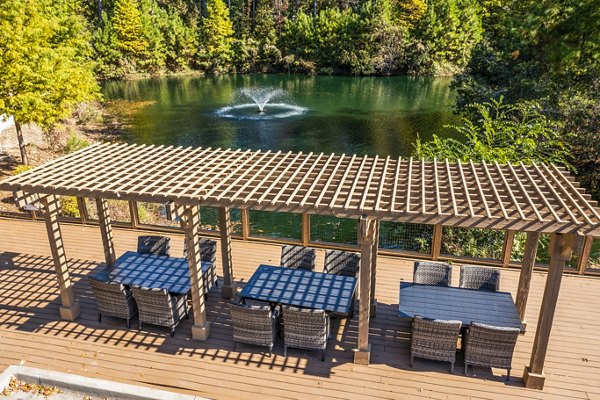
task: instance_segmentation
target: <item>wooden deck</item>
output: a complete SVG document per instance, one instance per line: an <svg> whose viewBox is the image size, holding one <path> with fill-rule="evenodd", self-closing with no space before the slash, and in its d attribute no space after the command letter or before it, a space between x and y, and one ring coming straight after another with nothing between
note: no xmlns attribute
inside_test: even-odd
<svg viewBox="0 0 600 400"><path fill-rule="evenodd" d="M262 354L260 349L238 345L239 352L233 351L227 305L216 287L209 294L208 317L212 324L211 338L205 343L190 340L190 321L185 321L178 327L174 338L169 338L166 329L145 327L144 331L126 330L123 321L107 318L98 324L93 296L85 277L104 257L98 228L63 224L66 251L71 260L71 272L82 311L81 316L75 323L58 320L60 302L44 225L40 222L0 219L0 369L19 363L31 366L123 382L158 387L162 389L213 398L239 399L256 398L338 398L361 399L367 398L502 399L507 397L541 399L600 399L600 319L600 278L573 276L564 276L546 363L546 382L544 391L523 389L520 377L529 358L545 277L544 273L534 272L527 314L528 332L519 339L513 364L513 378L507 384L503 378L504 371L476 370L477 376L462 376L462 363L458 362L455 374L448 373L448 364L416 359L414 368L409 367L407 325L397 318L398 281L411 279L412 261L380 257L377 283L378 315L371 321L370 336L372 350L370 366L359 366L352 363L356 341L357 319L347 322L337 320L334 326L335 338L329 344L325 363L315 353L291 350L286 359L279 344L272 359ZM236 241L233 245L234 275L237 282L245 283L259 263L276 263L279 258L279 246ZM138 231L114 229L117 256L134 247ZM500 289L514 291L517 285L518 271L504 270ZM181 255L183 238L174 236L172 252ZM323 265L323 252L319 251L317 263ZM453 281L458 282L457 270Z"/></svg>

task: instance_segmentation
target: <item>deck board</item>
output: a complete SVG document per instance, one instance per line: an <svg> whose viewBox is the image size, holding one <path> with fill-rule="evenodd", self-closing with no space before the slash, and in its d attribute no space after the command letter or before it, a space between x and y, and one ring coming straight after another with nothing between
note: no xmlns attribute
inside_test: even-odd
<svg viewBox="0 0 600 400"><path fill-rule="evenodd" d="M408 323L397 318L398 281L411 279L412 260L380 256L376 292L378 312L370 327L371 366L360 366L352 363L357 333L357 318L351 321L337 320L333 323L334 339L329 342L325 362L320 362L318 354L292 349L284 358L280 342L272 358L265 356L260 349L242 345L234 353L226 301L222 300L218 288L211 289L207 305L208 318L212 323L212 334L207 342L192 341L190 337L191 321L185 320L177 328L175 338L170 338L164 328L145 326L143 331L127 330L121 320L106 318L98 324L93 296L85 278L104 257L98 227L62 224L76 295L81 304L81 317L75 322L60 321L58 317L59 298L44 225L38 221L0 219L0 369L19 362L27 365L214 398L245 399L253 397L297 399L316 398L333 399L396 398L471 399L503 399L507 397L537 399L600 399L600 349L597 332L600 328L600 308L598 304L599 278L564 275L546 362L546 388L541 392L523 388L520 376L529 359L546 273L534 272L527 312L528 331L519 338L513 362L513 377L509 383L504 382L501 371L477 370L477 376L462 376L462 362L457 363L455 374L448 373L448 364L416 359L414 368L409 367ZM280 247L263 243L234 241L232 246L235 281L244 284L259 264L278 263ZM139 232L123 229L114 229L117 255L134 248ZM515 292L518 280L518 270L502 270L501 290ZM172 235L172 254L181 254L184 241L182 235ZM324 251L318 250L317 265L323 265ZM453 281L458 283L458 268L454 269Z"/></svg>

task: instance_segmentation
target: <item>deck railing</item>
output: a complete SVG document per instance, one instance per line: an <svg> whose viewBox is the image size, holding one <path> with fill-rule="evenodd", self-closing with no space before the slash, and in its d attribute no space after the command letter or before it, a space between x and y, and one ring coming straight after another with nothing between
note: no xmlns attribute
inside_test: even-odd
<svg viewBox="0 0 600 400"><path fill-rule="evenodd" d="M380 223L379 253L386 255L487 265L519 268L523 252L526 233L521 232L455 228L433 225L387 222ZM357 235L358 222L350 219L318 215L271 212L242 209L231 209L234 237L238 239L264 241L275 243L300 243L308 246L358 250ZM169 208L162 204L115 201L109 201L113 223L117 226L138 229L176 233L182 232L178 220L169 215ZM579 238L566 272L586 275L600 275L600 238L588 236ZM88 199L79 198L70 200L72 206L63 208L62 219L67 222L86 224L97 224L97 215L95 202ZM201 222L203 232L208 236L218 236L218 209L209 207L201 207ZM550 235L541 235L536 261L536 268L547 268L550 251ZM2 216L38 219L35 211L18 213L0 212Z"/></svg>

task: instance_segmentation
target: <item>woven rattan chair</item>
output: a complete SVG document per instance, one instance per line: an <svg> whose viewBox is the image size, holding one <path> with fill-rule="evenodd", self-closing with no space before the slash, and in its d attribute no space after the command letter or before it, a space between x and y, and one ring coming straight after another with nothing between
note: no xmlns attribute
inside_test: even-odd
<svg viewBox="0 0 600 400"><path fill-rule="evenodd" d="M138 308L130 290L127 290L124 285L118 282L111 282L99 280L92 277L88 277L88 281L95 296L98 310L98 322L102 321L102 315L110 316L125 319L127 324L128 329L130 326L130 321L138 312Z"/></svg>
<svg viewBox="0 0 600 400"><path fill-rule="evenodd" d="M474 366L507 369L507 375L506 380L510 380L510 374L513 354L514 350L520 330L517 328L497 327L473 322L468 328L466 333L464 354L465 360L465 376L467 373L469 365Z"/></svg>
<svg viewBox="0 0 600 400"><path fill-rule="evenodd" d="M354 277L356 277L359 271L360 263L360 255L356 253L333 250L327 250L325 256L324 273Z"/></svg>
<svg viewBox="0 0 600 400"><path fill-rule="evenodd" d="M500 276L500 272L498 269L466 265L461 267L460 272L460 279L459 286L462 288L467 288L491 291L499 291Z"/></svg>
<svg viewBox="0 0 600 400"><path fill-rule="evenodd" d="M315 249L307 247L290 245L284 245L282 248L280 264L283 267L293 269L303 269L311 271L315 270L315 263L316 253Z"/></svg>
<svg viewBox="0 0 600 400"><path fill-rule="evenodd" d="M287 348L297 348L321 351L321 361L324 361L325 355L325 351L329 334L329 317L325 310L319 310L300 308L289 306L284 306L282 312L284 339L284 356L287 356Z"/></svg>
<svg viewBox="0 0 600 400"><path fill-rule="evenodd" d="M438 262L432 262L427 261L423 262L414 262L413 283L438 286L450 286L452 273L452 268L449 264Z"/></svg>
<svg viewBox="0 0 600 400"><path fill-rule="evenodd" d="M324 272L330 274L354 277L356 278L358 274L360 265L360 255L356 253L333 250L327 250L325 255ZM354 312L354 303L356 299L356 293L355 291L353 298L350 311L347 315L335 313L332 315L335 317L348 317L353 318Z"/></svg>
<svg viewBox="0 0 600 400"><path fill-rule="evenodd" d="M171 336L174 336L175 327L184 315L188 319L187 295L172 296L166 289L152 289L136 286L132 286L132 292L138 306L139 314L139 329L142 330L142 323L145 323L162 326L169 327L171 331Z"/></svg>
<svg viewBox="0 0 600 400"><path fill-rule="evenodd" d="M269 355L271 357L277 331L277 322L278 312L272 310L268 304L264 305L251 306L231 301L229 305L233 328L234 351L236 351L236 343L242 343L267 347L269 348Z"/></svg>
<svg viewBox="0 0 600 400"><path fill-rule="evenodd" d="M424 319L419 316L414 317L412 327L410 364L412 368L415 357L433 360L450 362L450 372L453 372L456 358L457 342L462 325L461 321L437 320L432 320Z"/></svg>
<svg viewBox="0 0 600 400"><path fill-rule="evenodd" d="M137 252L141 254L150 254L164 256L170 256L170 238L165 236L138 236Z"/></svg>
<svg viewBox="0 0 600 400"><path fill-rule="evenodd" d="M201 261L204 262L210 263L210 267L202 270L204 281L206 286L202 292L206 295L213 285L218 286L218 278L216 269L217 247L217 243L215 240L204 238L200 238L200 251ZM183 258L187 258L188 255L187 244L188 243L184 242Z"/></svg>

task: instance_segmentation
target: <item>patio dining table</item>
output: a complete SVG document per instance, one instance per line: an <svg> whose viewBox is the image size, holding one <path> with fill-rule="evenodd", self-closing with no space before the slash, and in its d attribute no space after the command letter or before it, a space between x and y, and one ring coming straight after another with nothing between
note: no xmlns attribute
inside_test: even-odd
<svg viewBox="0 0 600 400"><path fill-rule="evenodd" d="M310 271L302 269L293 269L276 266L260 265L246 284L240 294L241 299L252 299L306 308L319 309L346 315L350 312L357 281L356 278Z"/></svg>
<svg viewBox="0 0 600 400"><path fill-rule="evenodd" d="M399 313L402 318L413 318L417 315L430 319L459 320L466 326L473 322L477 322L495 326L517 328L524 332L524 328L510 292L495 292L455 287L446 287L418 284L410 282L400 282Z"/></svg>
<svg viewBox="0 0 600 400"><path fill-rule="evenodd" d="M112 281L117 281L129 286L134 285L157 289L166 289L171 293L177 295L189 293L191 286L187 259L147 254L143 254L133 251L127 251L117 259L113 267L95 274L95 278ZM211 262L202 262L202 270L210 268Z"/></svg>

